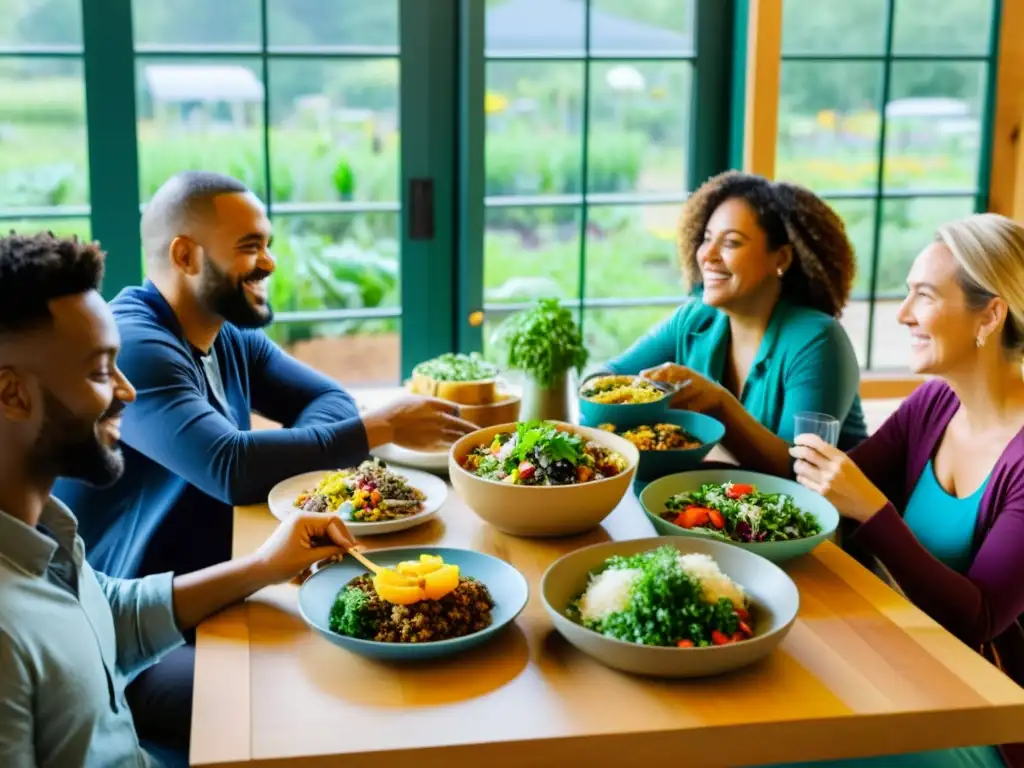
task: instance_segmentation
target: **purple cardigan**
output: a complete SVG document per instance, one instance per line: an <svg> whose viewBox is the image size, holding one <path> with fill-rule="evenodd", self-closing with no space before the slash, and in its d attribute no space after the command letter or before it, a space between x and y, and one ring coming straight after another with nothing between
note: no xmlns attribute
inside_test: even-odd
<svg viewBox="0 0 1024 768"><path fill-rule="evenodd" d="M884 493L891 502L852 533L850 544L876 557L886 568L908 599L966 644L992 659L998 658L1005 673L1020 685L1024 685L1024 510L1024 428L1016 434L994 466L980 504L973 546L974 558L965 576L938 561L921 545L904 522L901 513L960 403L953 391L940 380L923 383L873 435L850 452L850 456L872 482ZM1009 763L1016 766L1024 755L1021 744L1005 750Z"/></svg>

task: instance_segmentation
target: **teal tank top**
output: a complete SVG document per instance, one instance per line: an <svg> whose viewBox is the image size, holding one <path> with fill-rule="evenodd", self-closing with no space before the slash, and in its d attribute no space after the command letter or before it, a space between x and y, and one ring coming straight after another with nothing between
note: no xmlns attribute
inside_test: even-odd
<svg viewBox="0 0 1024 768"><path fill-rule="evenodd" d="M973 559L972 547L976 522L982 496L988 483L988 477L971 496L963 498L955 497L942 488L936 477L933 464L930 459L913 491L904 513L904 521L921 544L935 557L949 567L962 573L968 569Z"/></svg>

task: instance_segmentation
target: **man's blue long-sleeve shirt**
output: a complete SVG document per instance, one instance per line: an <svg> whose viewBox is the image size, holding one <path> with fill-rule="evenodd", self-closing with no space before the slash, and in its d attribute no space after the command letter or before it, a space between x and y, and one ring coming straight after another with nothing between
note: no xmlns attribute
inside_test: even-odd
<svg viewBox="0 0 1024 768"><path fill-rule="evenodd" d="M228 559L231 554L232 506L263 502L275 483L300 473L358 463L368 454L366 433L353 399L331 380L285 354L261 332L223 325L212 349L220 369L226 402L221 403L209 387L199 354L184 337L172 309L150 281L143 286L124 290L111 304L123 340L118 365L137 390L137 399L123 411L121 432L125 459L125 475L110 488L97 489L75 481L60 480L53 493L75 511L92 566L110 575L127 578L169 570L184 573ZM251 431L250 413L256 412L284 425L282 430Z"/></svg>

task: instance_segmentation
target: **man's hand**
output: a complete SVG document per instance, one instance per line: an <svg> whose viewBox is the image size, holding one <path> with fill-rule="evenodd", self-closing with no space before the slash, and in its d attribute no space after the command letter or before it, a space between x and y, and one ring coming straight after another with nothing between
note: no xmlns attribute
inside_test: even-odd
<svg viewBox="0 0 1024 768"><path fill-rule="evenodd" d="M277 583L289 580L319 561L333 557L337 559L356 544L339 516L329 514L298 512L281 524L256 552L255 556L268 583Z"/></svg>
<svg viewBox="0 0 1024 768"><path fill-rule="evenodd" d="M466 434L479 428L475 425L458 417L458 405L436 398L408 395L399 398L366 414L363 419L370 447L375 448L388 442L413 450L434 450L448 446Z"/></svg>

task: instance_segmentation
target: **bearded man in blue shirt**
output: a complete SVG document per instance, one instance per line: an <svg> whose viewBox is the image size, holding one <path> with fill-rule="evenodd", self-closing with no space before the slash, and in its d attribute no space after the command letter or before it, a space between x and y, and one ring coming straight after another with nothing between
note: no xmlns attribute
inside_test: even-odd
<svg viewBox="0 0 1024 768"><path fill-rule="evenodd" d="M276 266L271 250L272 226L262 202L237 180L214 173L188 172L171 177L155 194L142 215L142 234L148 277L143 286L126 289L110 303L123 341L118 363L137 390L137 399L124 410L122 427L126 470L121 480L105 490L70 481L59 483L54 494L76 511L92 565L112 575L127 578L170 570L184 574L229 559L231 551L233 506L264 502L274 484L297 474L359 463L373 447L393 442L416 450L446 445L473 429L451 404L428 398L404 397L361 417L352 398L336 383L281 351L261 330L273 317L266 286ZM187 746L192 702L193 648L187 645L138 677L127 693L140 732L157 742ZM283 429L252 431L250 413L257 412L283 425Z"/></svg>

